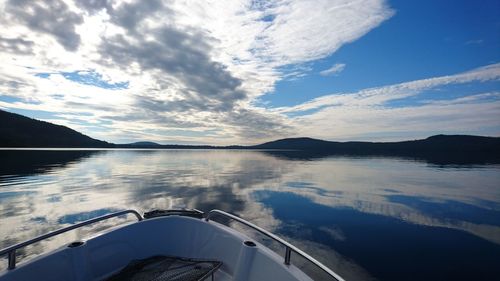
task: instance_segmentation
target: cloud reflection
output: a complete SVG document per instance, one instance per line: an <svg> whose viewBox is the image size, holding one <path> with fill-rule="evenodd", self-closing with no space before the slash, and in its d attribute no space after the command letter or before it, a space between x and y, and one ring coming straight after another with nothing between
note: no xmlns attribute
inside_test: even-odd
<svg viewBox="0 0 500 281"><path fill-rule="evenodd" d="M357 158L335 157L316 159L312 161L288 159L257 151L201 151L183 150L153 151L110 150L106 151L84 151L64 153L60 151L28 152L0 151L2 158L7 162L25 158L9 169L5 163L0 178L0 237L0 248L72 223L100 215L105 211L134 208L143 211L159 208L183 207L196 208L206 211L216 208L235 213L292 241L339 272L356 280L371 280L370 265L358 264L362 259L354 253L352 248L342 250L342 254L336 251L353 240L353 234L343 226L332 223L315 224L314 216L305 217L301 212L310 213L317 206L323 206L335 214L349 209L348 216L362 218L361 231L368 231L371 227L367 218L384 216L397 228L401 224L414 225L415 229L423 230L422 226L438 227L472 234L487 243L500 244L500 228L497 219L500 211L499 166L458 167L443 169L420 162L383 158ZM19 254L23 256L35 255L113 225L115 219L37 245ZM291 217L284 218L280 213L284 210L298 208L294 201L303 202L300 212L288 212ZM270 196L274 198L287 198L291 194L295 200L269 201Z"/></svg>

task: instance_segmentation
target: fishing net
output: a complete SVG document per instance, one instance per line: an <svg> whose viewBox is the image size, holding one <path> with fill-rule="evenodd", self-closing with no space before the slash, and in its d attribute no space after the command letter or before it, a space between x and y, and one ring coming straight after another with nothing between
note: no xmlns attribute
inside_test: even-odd
<svg viewBox="0 0 500 281"><path fill-rule="evenodd" d="M184 258L165 256L154 256L140 260L134 260L119 272L104 280L107 281L116 281L120 280L127 281L201 281L211 276L223 263L219 261Z"/></svg>

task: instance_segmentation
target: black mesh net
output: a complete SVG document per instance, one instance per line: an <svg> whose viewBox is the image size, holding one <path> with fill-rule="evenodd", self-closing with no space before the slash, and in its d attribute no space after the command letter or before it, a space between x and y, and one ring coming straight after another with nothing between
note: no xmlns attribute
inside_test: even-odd
<svg viewBox="0 0 500 281"><path fill-rule="evenodd" d="M222 262L210 260L204 260L164 256L155 256L140 260L134 260L119 272L104 280L107 281L116 281L120 280L129 281L201 281L208 277L222 265Z"/></svg>

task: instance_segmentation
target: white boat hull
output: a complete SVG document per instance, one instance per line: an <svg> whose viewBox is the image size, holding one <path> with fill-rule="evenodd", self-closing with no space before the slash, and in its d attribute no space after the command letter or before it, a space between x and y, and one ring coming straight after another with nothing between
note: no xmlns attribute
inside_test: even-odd
<svg viewBox="0 0 500 281"><path fill-rule="evenodd" d="M0 281L57 280L73 280L77 281L96 280L102 280L118 272L133 260L142 259L157 255L171 256L222 261L222 265L214 274L214 280L261 281L265 280L282 281L291 281L295 280L308 281L313 280L292 264L286 265L282 257L261 244L255 242L254 246L245 244L250 238L235 230L213 221L183 216L170 216L153 218L129 224L109 231L87 240L81 245L74 247L65 247L34 259L20 266L0 274Z"/></svg>

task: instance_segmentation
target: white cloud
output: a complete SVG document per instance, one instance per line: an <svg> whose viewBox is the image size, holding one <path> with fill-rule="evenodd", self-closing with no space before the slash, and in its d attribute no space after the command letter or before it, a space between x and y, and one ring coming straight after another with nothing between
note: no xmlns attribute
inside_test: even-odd
<svg viewBox="0 0 500 281"><path fill-rule="evenodd" d="M290 107L276 108L275 112L284 113L298 112L323 108L327 106L379 106L390 100L401 99L407 97L416 95L426 90L441 86L453 84L462 84L472 82L480 82L500 80L500 63L482 67L458 74L418 80L392 85L366 89L353 93L338 93L319 97L305 103Z"/></svg>
<svg viewBox="0 0 500 281"><path fill-rule="evenodd" d="M340 63L336 63L331 67L327 69L320 72L320 75L325 76L336 75L344 70L346 64Z"/></svg>
<svg viewBox="0 0 500 281"><path fill-rule="evenodd" d="M470 40L465 42L466 45L470 45L483 44L484 42L485 41L481 39L477 39L475 40Z"/></svg>
<svg viewBox="0 0 500 281"><path fill-rule="evenodd" d="M453 99L437 100L424 100L418 104L410 104L398 107L387 106L388 102L416 96L429 90L448 85L452 85L500 80L500 64L494 64L458 74L419 80L381 87L366 89L353 93L341 93L323 96L299 105L274 109L276 113L287 114L300 114L292 119L291 124L296 130L298 135L303 135L321 138L341 140L372 140L376 139L385 140L396 140L426 137L432 134L443 133L454 133L487 134L486 132L500 132L500 96L498 92L477 93L471 92L468 96Z"/></svg>
<svg viewBox="0 0 500 281"><path fill-rule="evenodd" d="M394 13L383 0L350 1L346 0L205 1L117 1L51 0L61 20L56 22L49 5L24 1L0 1L0 10L4 16L0 20L0 95L11 98L0 103L1 108L39 110L53 112L51 121L70 125L87 134L115 142L142 139L162 142L181 141L218 144L249 143L298 134L330 139L370 138L377 134L398 135L413 130L427 136L430 131L451 132L469 132L479 124L484 128L499 127L497 92L471 93L470 97L439 102L431 101L415 106L392 108L385 105L388 101L415 96L427 90L446 85L499 80L500 65L496 64L457 74L362 90L354 93L340 93L320 97L299 105L272 109L256 105L260 96L273 90L277 80L298 78L311 71L308 63L332 54L342 46L359 38L389 18ZM70 81L62 72L76 72L98 74L108 83L128 82L128 89L108 89ZM339 73L346 65L339 63L323 71L323 75ZM36 73L51 73L46 77L38 77Z"/></svg>
<svg viewBox="0 0 500 281"><path fill-rule="evenodd" d="M253 105L256 98L272 90L276 82L291 74L281 72L280 67L309 62L329 55L345 44L354 41L390 17L393 13L383 0L366 0L362 1L330 0L301 1L281 0L263 2L242 0L238 1L117 1L53 0L48 4L22 0L16 1L0 1L0 10L4 16L0 20L0 94L20 99L14 102L1 102L2 108L41 110L56 113L61 124L69 124L68 116L85 115L85 121L76 126L85 133L112 141L122 141L133 130L138 138L152 138L156 141L178 139L197 139L169 133L181 128L202 132L198 138L199 142L240 143L252 143L261 139L279 137L291 133L288 119L280 114ZM111 90L69 81L58 72L90 71L101 75L107 83L128 82L128 89ZM306 69L298 67L292 76L300 77ZM40 72L53 73L46 79L34 75ZM52 7L57 7L57 18ZM96 131L95 124L102 129Z"/></svg>

